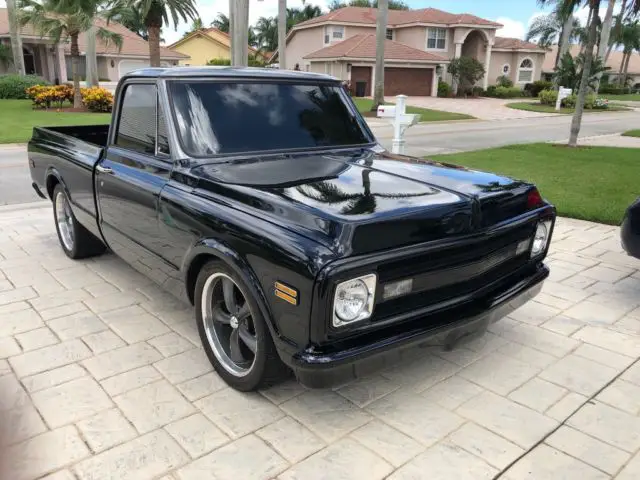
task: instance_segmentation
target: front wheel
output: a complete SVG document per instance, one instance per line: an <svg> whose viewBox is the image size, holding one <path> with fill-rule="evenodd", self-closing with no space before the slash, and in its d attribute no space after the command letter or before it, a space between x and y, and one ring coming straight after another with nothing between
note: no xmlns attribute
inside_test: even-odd
<svg viewBox="0 0 640 480"><path fill-rule="evenodd" d="M249 391L268 386L280 381L286 373L286 368L279 357L265 321L256 302L252 297L244 281L221 261L211 261L204 266L200 272L196 284L195 299L196 315L200 337L208 357L217 373L232 387L241 391Z"/></svg>
<svg viewBox="0 0 640 480"><path fill-rule="evenodd" d="M102 254L105 250L104 244L78 222L73 213L67 194L59 183L55 188L53 194L53 207L56 229L61 246L66 255L70 258L75 259L79 259Z"/></svg>

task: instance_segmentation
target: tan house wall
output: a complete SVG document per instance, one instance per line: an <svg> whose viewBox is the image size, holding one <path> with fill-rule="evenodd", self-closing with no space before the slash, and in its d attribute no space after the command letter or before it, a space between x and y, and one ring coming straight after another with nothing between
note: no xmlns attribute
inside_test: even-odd
<svg viewBox="0 0 640 480"><path fill-rule="evenodd" d="M288 66L292 69L296 63L300 65L300 70L305 70L305 65L309 64L309 60L304 60L303 57L324 47L323 42L323 27L316 27L314 28L302 29L294 33L287 44L286 51L286 58Z"/></svg>
<svg viewBox="0 0 640 480"><path fill-rule="evenodd" d="M523 59L529 58L533 61L534 65L533 81L541 80L542 66L544 59L544 54L540 53L512 52L499 52L493 51L491 57L491 63L489 73L489 85L496 85L498 77L502 75L502 67L508 63L510 67L509 78L513 81L515 86L524 87L525 83L518 84L517 81L518 68Z"/></svg>
<svg viewBox="0 0 640 480"><path fill-rule="evenodd" d="M426 27L408 27L406 28L394 29L394 40L417 49L424 50L426 45Z"/></svg>

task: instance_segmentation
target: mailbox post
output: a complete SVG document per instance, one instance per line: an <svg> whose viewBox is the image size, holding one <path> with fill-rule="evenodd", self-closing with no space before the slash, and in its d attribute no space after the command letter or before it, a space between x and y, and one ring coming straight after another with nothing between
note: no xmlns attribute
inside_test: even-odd
<svg viewBox="0 0 640 480"><path fill-rule="evenodd" d="M559 88L557 100L555 110L559 111L561 107L562 100L568 97L572 94L572 89L560 86Z"/></svg>
<svg viewBox="0 0 640 480"><path fill-rule="evenodd" d="M406 142L404 139L404 135L407 128L419 122L420 115L414 114L406 114L406 95L398 95L396 98L396 105L393 106L385 105L378 106L377 115L380 118L386 118L391 120L394 130L394 136L392 142L392 153L397 154L404 154Z"/></svg>

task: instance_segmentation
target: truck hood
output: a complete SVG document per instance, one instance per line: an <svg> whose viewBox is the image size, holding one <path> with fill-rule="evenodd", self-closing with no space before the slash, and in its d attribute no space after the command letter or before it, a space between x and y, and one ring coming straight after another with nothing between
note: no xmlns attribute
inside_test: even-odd
<svg viewBox="0 0 640 480"><path fill-rule="evenodd" d="M294 230L327 246L340 255L359 254L473 232L525 211L530 184L491 174L474 171L462 167L363 149L318 154L299 154L235 160L228 163L202 164L191 171L198 179L198 188L233 200L253 213Z"/></svg>

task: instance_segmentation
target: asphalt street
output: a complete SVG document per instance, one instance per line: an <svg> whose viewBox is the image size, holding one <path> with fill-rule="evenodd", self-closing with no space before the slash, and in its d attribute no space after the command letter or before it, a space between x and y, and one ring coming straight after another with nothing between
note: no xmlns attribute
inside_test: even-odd
<svg viewBox="0 0 640 480"><path fill-rule="evenodd" d="M411 155L422 156L473 150L519 143L562 141L568 138L571 120L571 116L555 116L548 117L495 121L473 121L421 124L406 130L407 153ZM32 202L40 200L31 188L31 180L27 164L26 145L0 145L0 205L14 204ZM596 113L584 115L581 132L581 137L613 134L640 127L640 111L619 113ZM392 127L377 119L371 122L373 131L383 146L390 148L393 134Z"/></svg>

